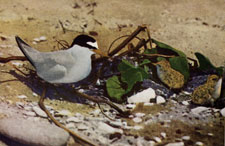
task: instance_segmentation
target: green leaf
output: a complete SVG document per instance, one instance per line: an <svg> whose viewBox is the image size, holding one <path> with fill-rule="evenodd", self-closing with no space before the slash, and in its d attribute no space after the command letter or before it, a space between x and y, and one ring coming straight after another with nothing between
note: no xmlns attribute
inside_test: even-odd
<svg viewBox="0 0 225 146"><path fill-rule="evenodd" d="M140 67L136 67L131 64L127 61L125 60L121 60L123 61L119 64L118 69L121 73L121 81L127 84L127 88L126 91L127 93L131 91L134 85L138 82L144 81L143 80L148 78L149 76L145 69L144 69Z"/></svg>
<svg viewBox="0 0 225 146"><path fill-rule="evenodd" d="M141 66L151 63L152 62L148 59L145 59L138 65Z"/></svg>
<svg viewBox="0 0 225 146"><path fill-rule="evenodd" d="M126 92L122 87L121 82L119 80L118 76L114 76L110 78L106 81L106 87L108 95L112 98L118 102L121 102L122 100L122 98L121 98Z"/></svg>
<svg viewBox="0 0 225 146"><path fill-rule="evenodd" d="M195 54L198 60L199 64L199 69L203 71L212 70L216 70L216 72L219 73L217 74L221 76L222 75L224 70L223 67L217 67L213 65L209 59L202 54L198 52L195 53Z"/></svg>
<svg viewBox="0 0 225 146"><path fill-rule="evenodd" d="M152 42L156 44L156 48L165 49L172 51L178 54L178 56L185 57L187 56L183 53L183 52L172 47L166 44L161 42L154 39L152 39Z"/></svg>
<svg viewBox="0 0 225 146"><path fill-rule="evenodd" d="M169 58L169 63L170 61L171 67L175 70L180 72L180 73L184 75L185 82L187 82L187 79L188 81L190 75L189 71L189 67L188 62L186 58L187 57L182 57L178 56L178 57Z"/></svg>

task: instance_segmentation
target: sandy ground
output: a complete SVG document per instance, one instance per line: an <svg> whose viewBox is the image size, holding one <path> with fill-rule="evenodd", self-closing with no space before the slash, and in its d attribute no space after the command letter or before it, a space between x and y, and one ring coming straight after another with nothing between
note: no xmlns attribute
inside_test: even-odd
<svg viewBox="0 0 225 146"><path fill-rule="evenodd" d="M14 38L16 34L32 46L42 51L49 51L58 49L56 40L65 40L70 43L75 36L82 33L93 34L96 38L101 49L106 51L113 40L119 37L133 32L139 25L146 24L150 27L151 34L153 38L160 40L185 52L190 57L194 58L194 52L200 52L209 57L213 64L219 66L224 64L225 60L225 4L224 0L173 0L163 0L159 1L153 0L137 0L127 1L115 0L111 1L107 0L77 0L51 1L41 0L37 1L23 0L0 0L0 57L7 57L13 55L23 55L18 49ZM31 89L22 82L27 79L22 78L20 82L11 82L4 84L0 84L0 100L11 102L20 101L22 100L15 98L15 95L32 95ZM0 81L10 79L14 79L17 77L4 73L0 73ZM35 44L33 43L33 39L41 36L46 36L48 40ZM8 64L0 66L0 69L8 71L12 69ZM36 101L39 99L32 96L31 101ZM65 31L63 33L62 24Z"/></svg>

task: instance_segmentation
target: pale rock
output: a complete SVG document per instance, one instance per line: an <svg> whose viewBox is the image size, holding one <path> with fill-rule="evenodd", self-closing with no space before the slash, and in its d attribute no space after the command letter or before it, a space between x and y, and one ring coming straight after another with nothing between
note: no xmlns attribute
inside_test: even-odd
<svg viewBox="0 0 225 146"><path fill-rule="evenodd" d="M157 143L161 143L162 142L160 138L158 137L153 137L153 138Z"/></svg>
<svg viewBox="0 0 225 146"><path fill-rule="evenodd" d="M71 117L67 119L66 122L68 123L72 122L77 123L79 123L83 121L77 117Z"/></svg>
<svg viewBox="0 0 225 146"><path fill-rule="evenodd" d="M155 146L155 142L153 141L149 141L148 144L148 146Z"/></svg>
<svg viewBox="0 0 225 146"><path fill-rule="evenodd" d="M83 124L82 124L77 127L78 129L79 130L83 130L81 131L86 130L89 129L87 128L89 127Z"/></svg>
<svg viewBox="0 0 225 146"><path fill-rule="evenodd" d="M154 105L154 103L144 103L144 106L150 106Z"/></svg>
<svg viewBox="0 0 225 146"><path fill-rule="evenodd" d="M184 146L184 142L178 142L174 143L170 143L164 146Z"/></svg>
<svg viewBox="0 0 225 146"><path fill-rule="evenodd" d="M133 109L137 106L134 104L127 104L126 107L128 109Z"/></svg>
<svg viewBox="0 0 225 146"><path fill-rule="evenodd" d="M187 101L182 101L182 104L187 106L188 104L189 106L189 102Z"/></svg>
<svg viewBox="0 0 225 146"><path fill-rule="evenodd" d="M121 129L114 128L103 122L99 122L98 125L98 129L102 131L104 131L104 133L109 134L116 133L114 132L123 133L123 130Z"/></svg>
<svg viewBox="0 0 225 146"><path fill-rule="evenodd" d="M28 97L25 95L18 95L17 97L21 99L24 99Z"/></svg>
<svg viewBox="0 0 225 146"><path fill-rule="evenodd" d="M165 140L166 136L166 133L165 132L161 132L160 134Z"/></svg>
<svg viewBox="0 0 225 146"><path fill-rule="evenodd" d="M136 117L140 117L140 118L146 115L144 114L146 113L136 113L135 115Z"/></svg>
<svg viewBox="0 0 225 146"><path fill-rule="evenodd" d="M223 110L220 110L221 115L224 117L225 117L225 108L221 109Z"/></svg>
<svg viewBox="0 0 225 146"><path fill-rule="evenodd" d="M47 37L46 36L42 36L38 39L41 41L46 41L47 39Z"/></svg>
<svg viewBox="0 0 225 146"><path fill-rule="evenodd" d="M208 110L209 108L203 106L199 106L199 107L192 109L191 110L192 113L197 115L204 111Z"/></svg>
<svg viewBox="0 0 225 146"><path fill-rule="evenodd" d="M68 123L67 125L66 123L66 128L71 129L75 127L75 124L73 123Z"/></svg>
<svg viewBox="0 0 225 146"><path fill-rule="evenodd" d="M18 67L24 65L20 62L14 62L16 61L12 62L12 64Z"/></svg>
<svg viewBox="0 0 225 146"><path fill-rule="evenodd" d="M68 116L72 115L70 111L66 110L62 110L58 111L55 115L56 116Z"/></svg>
<svg viewBox="0 0 225 146"><path fill-rule="evenodd" d="M47 118L47 115L43 110L36 106L35 106L32 108L35 113L39 116L42 117Z"/></svg>
<svg viewBox="0 0 225 146"><path fill-rule="evenodd" d="M136 94L128 98L128 103L137 103L150 102L150 98L151 99L155 98L156 95L154 90L151 88L147 88L149 89L143 90L143 91Z"/></svg>
<svg viewBox="0 0 225 146"><path fill-rule="evenodd" d="M36 97L39 95L33 92L32 94L35 98Z"/></svg>
<svg viewBox="0 0 225 146"><path fill-rule="evenodd" d="M158 104L165 103L167 101L161 96L157 96L156 99L156 103Z"/></svg>
<svg viewBox="0 0 225 146"><path fill-rule="evenodd" d="M15 140L21 143L26 145L39 146L59 146L66 145L68 140L70 136L68 133L61 128L58 127L53 124L51 124L48 122L43 122L19 118L11 117L13 118L4 118L0 119L0 134L10 139Z"/></svg>
<svg viewBox="0 0 225 146"><path fill-rule="evenodd" d="M139 125L136 125L132 128L135 130L139 130L143 129L143 126Z"/></svg>
<svg viewBox="0 0 225 146"><path fill-rule="evenodd" d="M208 133L208 136L214 136L214 134L212 133Z"/></svg>
<svg viewBox="0 0 225 146"><path fill-rule="evenodd" d="M205 145L201 142L199 141L194 144L198 146L202 146Z"/></svg>
<svg viewBox="0 0 225 146"><path fill-rule="evenodd" d="M20 102L16 102L16 106L19 108L23 108L24 107L24 103Z"/></svg>
<svg viewBox="0 0 225 146"><path fill-rule="evenodd" d="M33 112L31 111L30 111L24 111L23 114L27 116L32 116L33 117L37 115Z"/></svg>
<svg viewBox="0 0 225 146"><path fill-rule="evenodd" d="M134 117L136 118L133 118L133 120L135 123L139 123L142 122L142 119L138 117Z"/></svg>
<svg viewBox="0 0 225 146"><path fill-rule="evenodd" d="M188 141L186 140L190 140L190 136L183 136L182 139Z"/></svg>
<svg viewBox="0 0 225 146"><path fill-rule="evenodd" d="M111 121L110 124L114 126L119 127L123 126L123 123L120 121Z"/></svg>

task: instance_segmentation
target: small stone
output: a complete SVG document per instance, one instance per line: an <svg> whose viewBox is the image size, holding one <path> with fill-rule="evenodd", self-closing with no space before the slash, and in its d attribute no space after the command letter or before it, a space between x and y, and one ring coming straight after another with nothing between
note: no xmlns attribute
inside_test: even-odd
<svg viewBox="0 0 225 146"><path fill-rule="evenodd" d="M155 142L153 141L149 141L148 144L148 146L155 146Z"/></svg>
<svg viewBox="0 0 225 146"><path fill-rule="evenodd" d="M22 113L27 116L32 116L33 117L37 115L33 112L31 111L26 111Z"/></svg>
<svg viewBox="0 0 225 146"><path fill-rule="evenodd" d="M93 111L89 114L95 115L93 116L98 116L100 114L101 110L99 109L97 109Z"/></svg>
<svg viewBox="0 0 225 146"><path fill-rule="evenodd" d="M144 114L146 113L136 113L135 116L140 118L146 115Z"/></svg>
<svg viewBox="0 0 225 146"><path fill-rule="evenodd" d="M40 146L38 145L47 146L59 146L66 145L68 140L70 136L68 133L61 128L58 127L53 124L51 124L48 122L43 122L19 118L11 117L13 118L4 118L0 119L0 134L4 136L17 141L26 145L33 145Z"/></svg>
<svg viewBox="0 0 225 146"><path fill-rule="evenodd" d="M142 119L138 117L134 117L136 118L133 118L133 120L135 123L139 123L142 122Z"/></svg>
<svg viewBox="0 0 225 146"><path fill-rule="evenodd" d="M189 106L189 102L187 101L182 101L182 104L187 106L188 104Z"/></svg>
<svg viewBox="0 0 225 146"><path fill-rule="evenodd" d="M194 144L198 146L202 146L205 145L201 142L199 141Z"/></svg>
<svg viewBox="0 0 225 146"><path fill-rule="evenodd" d="M166 133L165 132L161 132L160 134L165 140L166 136Z"/></svg>
<svg viewBox="0 0 225 146"><path fill-rule="evenodd" d="M154 105L154 103L144 103L144 106L150 106Z"/></svg>
<svg viewBox="0 0 225 146"><path fill-rule="evenodd" d="M35 113L39 116L45 118L47 118L47 116L45 112L43 110L36 106L35 106L32 108Z"/></svg>
<svg viewBox="0 0 225 146"><path fill-rule="evenodd" d="M40 39L38 38L34 38L33 41L36 42L40 42Z"/></svg>
<svg viewBox="0 0 225 146"><path fill-rule="evenodd" d="M25 105L24 110L29 111L33 110L32 109L32 107L30 106L26 106Z"/></svg>
<svg viewBox="0 0 225 146"><path fill-rule="evenodd" d="M46 41L47 39L47 37L46 36L42 36L38 39L41 41Z"/></svg>
<svg viewBox="0 0 225 146"><path fill-rule="evenodd" d="M179 142L175 143L170 143L164 146L184 146L184 142Z"/></svg>
<svg viewBox="0 0 225 146"><path fill-rule="evenodd" d="M77 127L78 129L79 130L83 130L81 131L86 130L89 129L87 128L89 127L83 124L82 124Z"/></svg>
<svg viewBox="0 0 225 146"><path fill-rule="evenodd" d="M62 110L58 111L55 115L56 116L70 116L71 114L71 112L67 110Z"/></svg>
<svg viewBox="0 0 225 146"><path fill-rule="evenodd" d="M220 110L221 115L224 117L225 117L225 108L221 109L223 110Z"/></svg>
<svg viewBox="0 0 225 146"><path fill-rule="evenodd" d="M20 62L12 62L12 64L18 67L24 65Z"/></svg>
<svg viewBox="0 0 225 146"><path fill-rule="evenodd" d="M68 123L72 122L77 123L79 123L83 121L76 117L71 117L67 119L66 122Z"/></svg>
<svg viewBox="0 0 225 146"><path fill-rule="evenodd" d="M190 140L190 136L183 136L182 139L188 141L186 140Z"/></svg>
<svg viewBox="0 0 225 146"><path fill-rule="evenodd" d="M123 130L121 129L114 128L103 122L99 122L98 124L98 128L99 130L104 132L105 133L109 134L117 132L119 133L123 133Z"/></svg>
<svg viewBox="0 0 225 146"><path fill-rule="evenodd" d="M153 137L153 138L157 143L161 143L162 142L160 138L158 137Z"/></svg>
<svg viewBox="0 0 225 146"><path fill-rule="evenodd" d="M192 113L197 115L204 111L208 110L209 108L201 106L198 107L193 109L191 109L191 111Z"/></svg>
<svg viewBox="0 0 225 146"><path fill-rule="evenodd" d="M22 108L24 107L24 103L20 102L16 102L16 106L21 109Z"/></svg>
<svg viewBox="0 0 225 146"><path fill-rule="evenodd" d="M32 95L36 97L39 95L33 92Z"/></svg>
<svg viewBox="0 0 225 146"><path fill-rule="evenodd" d="M25 95L18 95L17 97L21 99L24 99L28 97Z"/></svg>
<svg viewBox="0 0 225 146"><path fill-rule="evenodd" d="M127 104L126 107L128 109L133 109L137 106L134 104Z"/></svg>
<svg viewBox="0 0 225 146"><path fill-rule="evenodd" d="M212 133L208 133L208 136L213 136L215 134Z"/></svg>
<svg viewBox="0 0 225 146"><path fill-rule="evenodd" d="M66 127L69 129L75 128L75 127L74 123L69 123L65 125L67 126Z"/></svg>
<svg viewBox="0 0 225 146"><path fill-rule="evenodd" d="M132 128L135 130L139 130L143 129L143 126L139 125L136 125Z"/></svg>
<svg viewBox="0 0 225 146"><path fill-rule="evenodd" d="M192 93L186 91L182 92L187 95L191 95Z"/></svg>
<svg viewBox="0 0 225 146"><path fill-rule="evenodd" d="M165 103L167 101L161 96L157 96L156 99L156 103L158 104Z"/></svg>
<svg viewBox="0 0 225 146"><path fill-rule="evenodd" d="M150 102L150 99L155 98L156 95L155 92L152 88L147 88L149 89L143 90L143 91L136 94L128 98L128 103L141 103Z"/></svg>
<svg viewBox="0 0 225 146"><path fill-rule="evenodd" d="M124 124L120 121L111 121L110 124L117 127L122 127L123 125Z"/></svg>

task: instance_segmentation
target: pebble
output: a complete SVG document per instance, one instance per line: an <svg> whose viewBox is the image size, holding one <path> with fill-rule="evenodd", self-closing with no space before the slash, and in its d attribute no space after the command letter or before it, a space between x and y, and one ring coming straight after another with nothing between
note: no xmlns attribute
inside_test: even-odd
<svg viewBox="0 0 225 146"><path fill-rule="evenodd" d="M37 115L33 112L31 111L30 111L24 111L23 114L27 116L32 116L33 117Z"/></svg>
<svg viewBox="0 0 225 146"><path fill-rule="evenodd" d="M135 130L139 130L143 129L143 126L139 125L136 125L132 128Z"/></svg>
<svg viewBox="0 0 225 146"><path fill-rule="evenodd" d="M18 95L17 97L21 99L24 99L28 97L25 95Z"/></svg>
<svg viewBox="0 0 225 146"><path fill-rule="evenodd" d="M198 146L202 146L205 145L201 142L199 141L194 144Z"/></svg>
<svg viewBox="0 0 225 146"><path fill-rule="evenodd" d="M133 118L133 120L135 123L139 123L142 122L142 119L138 117L134 117L136 118Z"/></svg>
<svg viewBox="0 0 225 146"><path fill-rule="evenodd" d="M160 138L158 137L153 137L153 138L157 143L161 143L162 142Z"/></svg>
<svg viewBox="0 0 225 146"><path fill-rule="evenodd" d="M47 116L45 112L43 110L36 106L35 106L32 108L35 113L39 116L45 118L47 118Z"/></svg>
<svg viewBox="0 0 225 146"><path fill-rule="evenodd" d="M117 132L119 133L123 133L123 130L121 129L114 128L103 122L99 122L98 125L98 130L102 131L106 134L109 134Z"/></svg>
<svg viewBox="0 0 225 146"><path fill-rule="evenodd" d="M161 96L157 96L156 99L156 103L158 104L165 103L167 101Z"/></svg>
<svg viewBox="0 0 225 146"><path fill-rule="evenodd" d="M39 95L33 92L32 95L36 97Z"/></svg>
<svg viewBox="0 0 225 146"><path fill-rule="evenodd" d="M184 146L184 142L178 142L174 143L170 143L164 146Z"/></svg>
<svg viewBox="0 0 225 146"><path fill-rule="evenodd" d="M100 114L101 110L99 109L97 109L93 111L89 114L95 115L93 116L98 116Z"/></svg>
<svg viewBox="0 0 225 146"><path fill-rule="evenodd" d="M56 114L55 112L55 116L68 116L72 115L70 111L66 110L62 110L58 111Z"/></svg>
<svg viewBox="0 0 225 146"><path fill-rule="evenodd" d="M42 36L38 39L41 41L46 41L47 39L47 37L46 36Z"/></svg>
<svg viewBox="0 0 225 146"><path fill-rule="evenodd" d="M123 125L124 124L120 121L111 121L110 124L117 127L122 127ZM127 124L126 122L126 124L125 127Z"/></svg>
<svg viewBox="0 0 225 146"><path fill-rule="evenodd" d="M88 126L83 124L82 124L77 127L78 129L79 130L83 130L81 131L86 130L88 129Z"/></svg>
<svg viewBox="0 0 225 146"><path fill-rule="evenodd" d="M10 139L15 140L23 144L29 145L33 145L54 146L59 146L66 145L70 135L67 132L60 128L48 122L29 120L21 118L17 118L13 117L14 118L4 118L0 119L0 134Z"/></svg>
<svg viewBox="0 0 225 146"><path fill-rule="evenodd" d="M66 124L66 127L69 129L71 129L75 127L75 124L73 123L70 123Z"/></svg>
<svg viewBox="0 0 225 146"><path fill-rule="evenodd" d="M188 141L186 140L190 140L190 136L183 136L182 139Z"/></svg>
<svg viewBox="0 0 225 146"><path fill-rule="evenodd" d="M221 109L223 110L220 110L221 115L224 117L225 117L225 108Z"/></svg>
<svg viewBox="0 0 225 146"><path fill-rule="evenodd" d="M215 134L212 133L208 133L208 136L213 136Z"/></svg>
<svg viewBox="0 0 225 146"><path fill-rule="evenodd" d="M165 132L161 132L160 134L165 140L166 136L166 133Z"/></svg>
<svg viewBox="0 0 225 146"><path fill-rule="evenodd" d="M126 107L128 109L133 109L137 106L134 104L127 104Z"/></svg>
<svg viewBox="0 0 225 146"><path fill-rule="evenodd" d="M153 141L149 141L148 144L148 146L155 146L155 142Z"/></svg>
<svg viewBox="0 0 225 146"><path fill-rule="evenodd" d="M144 103L144 106L150 106L154 105L154 103Z"/></svg>
<svg viewBox="0 0 225 146"><path fill-rule="evenodd" d="M12 64L18 67L24 65L20 62L12 62Z"/></svg>
<svg viewBox="0 0 225 146"><path fill-rule="evenodd" d="M140 103L145 102L143 103L147 102L150 102L150 99L154 99L156 95L154 90L152 88L148 88L148 89L142 91L128 98L128 103Z"/></svg>
<svg viewBox="0 0 225 146"><path fill-rule="evenodd" d="M208 110L209 108L201 106L198 107L193 109L191 109L191 111L192 113L197 115L204 111Z"/></svg>
<svg viewBox="0 0 225 146"><path fill-rule="evenodd" d="M20 102L16 102L16 106L19 108L23 108L24 107L24 103Z"/></svg>
<svg viewBox="0 0 225 146"><path fill-rule="evenodd" d="M136 113L135 116L140 118L141 117L145 116L145 113Z"/></svg>
<svg viewBox="0 0 225 146"><path fill-rule="evenodd" d="M187 106L188 104L189 106L189 102L187 101L182 101L182 104Z"/></svg>
<svg viewBox="0 0 225 146"><path fill-rule="evenodd" d="M71 117L67 119L66 122L69 123L73 122L76 123L82 122L82 120L76 117Z"/></svg>

